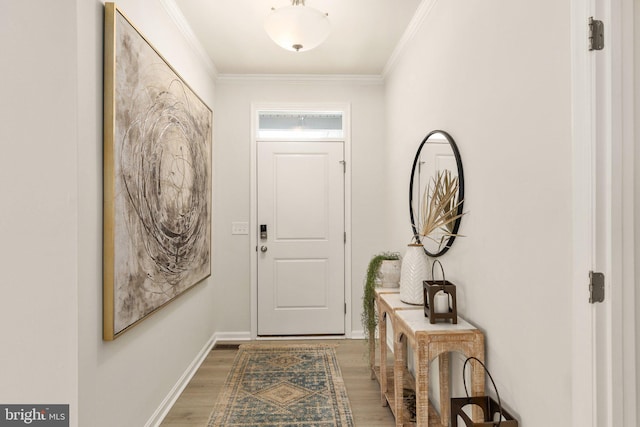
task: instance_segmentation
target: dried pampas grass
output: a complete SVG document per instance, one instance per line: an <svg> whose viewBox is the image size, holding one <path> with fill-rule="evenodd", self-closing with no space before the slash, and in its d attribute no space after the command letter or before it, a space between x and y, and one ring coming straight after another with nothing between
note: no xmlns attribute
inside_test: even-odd
<svg viewBox="0 0 640 427"><path fill-rule="evenodd" d="M462 204L463 200L458 200L459 181L457 176L452 176L451 171L447 170L443 171L439 170L429 184L425 189L423 201L421 208L421 223L418 228L419 234L436 242L441 247L445 240L452 236L460 236L454 233L454 227L457 220L465 214L457 212Z"/></svg>

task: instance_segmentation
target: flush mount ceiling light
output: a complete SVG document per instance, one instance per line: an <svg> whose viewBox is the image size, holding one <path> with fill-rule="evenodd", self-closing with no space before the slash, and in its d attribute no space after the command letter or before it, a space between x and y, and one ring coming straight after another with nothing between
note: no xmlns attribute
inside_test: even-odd
<svg viewBox="0 0 640 427"><path fill-rule="evenodd" d="M314 48L321 44L329 35L330 29L329 21L327 15L315 9L305 6L305 0L292 0L292 5L283 7L276 9L272 8L272 13L266 18L264 27L267 33L274 42L283 48L287 50L300 52L309 50Z"/></svg>

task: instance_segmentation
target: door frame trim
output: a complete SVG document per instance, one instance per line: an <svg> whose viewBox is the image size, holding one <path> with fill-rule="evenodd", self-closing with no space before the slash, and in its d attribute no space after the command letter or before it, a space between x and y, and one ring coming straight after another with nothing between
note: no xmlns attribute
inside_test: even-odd
<svg viewBox="0 0 640 427"><path fill-rule="evenodd" d="M633 24L629 10L633 10L633 0L571 0L571 13L573 172L573 255L572 306L572 427L596 427L603 410L606 425L597 427L635 426L637 417L635 410L636 384L635 371L635 323L633 319L635 311L633 224L633 189L629 183L637 166L633 164L634 131L633 126L633 92L624 88L633 88L633 63L624 62L633 57ZM599 226L605 226L606 253L606 283L605 315L598 318L596 308L588 303L587 273L596 266L595 246ZM604 129L603 135L606 152L604 185L609 193L605 208L608 216L604 225L598 224L596 216L596 183L597 141L599 128ZM587 20L590 15L605 22L605 51L597 53L587 51ZM605 337L599 341L606 343L605 360L597 361L596 322L605 322ZM594 55L604 55L605 76L597 76L595 72ZM604 376L605 390L598 390L598 375ZM597 90L597 78L603 78L603 92ZM603 115L596 115L596 105L603 106ZM620 233L620 229L626 229L626 236Z"/></svg>
<svg viewBox="0 0 640 427"><path fill-rule="evenodd" d="M337 111L342 112L344 136L342 140L344 144L344 159L346 163L346 168L344 186L344 221L346 237L344 256L344 285L346 312L344 319L345 338L352 338L352 274L351 253L352 249L351 238L352 233L351 218L351 118L349 103L308 103L256 102L251 104L251 145L250 150L251 154L250 177L250 220L249 225L250 243L249 247L251 264L250 277L250 305L251 339L257 340L258 323L257 266L258 260L257 247L258 243L257 204L257 147L258 111L270 111Z"/></svg>

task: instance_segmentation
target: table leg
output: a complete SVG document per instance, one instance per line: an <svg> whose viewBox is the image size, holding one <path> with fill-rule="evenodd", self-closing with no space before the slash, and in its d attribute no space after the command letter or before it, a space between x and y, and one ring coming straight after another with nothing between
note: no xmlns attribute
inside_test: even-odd
<svg viewBox="0 0 640 427"><path fill-rule="evenodd" d="M474 360L469 361L472 369L471 376L472 390L471 392L473 396L480 396L485 395L485 372L481 365ZM476 333L473 345L473 351L472 355L478 359L483 363L485 363L484 356L485 353L484 348L484 335L480 333ZM484 414L477 405L473 405L472 417L475 422L479 422L484 420Z"/></svg>
<svg viewBox="0 0 640 427"><path fill-rule="evenodd" d="M387 405L386 393L388 392L387 363L387 348L386 343L387 329L386 325L387 317L385 312L379 312L379 331L380 365L380 379L381 401L382 407Z"/></svg>
<svg viewBox="0 0 640 427"><path fill-rule="evenodd" d="M429 370L428 343L425 345L417 344L414 350L414 362L416 371L415 373L416 379L415 383L416 387L416 423L417 427L429 427Z"/></svg>
<svg viewBox="0 0 640 427"><path fill-rule="evenodd" d="M439 372L440 394L440 412L441 424L445 426L449 426L450 410L450 353L446 351L439 355Z"/></svg>
<svg viewBox="0 0 640 427"><path fill-rule="evenodd" d="M403 427L403 411L404 407L403 394L403 374L406 356L406 350L403 345L402 340L402 334L396 334L394 330L394 402L396 422L396 427Z"/></svg>

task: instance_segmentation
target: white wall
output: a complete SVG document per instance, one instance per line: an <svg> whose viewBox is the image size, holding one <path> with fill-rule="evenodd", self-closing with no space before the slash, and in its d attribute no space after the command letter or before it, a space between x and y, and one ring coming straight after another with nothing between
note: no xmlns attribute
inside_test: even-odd
<svg viewBox="0 0 640 427"><path fill-rule="evenodd" d="M30 1L10 0L0 3L0 45L4 55L2 100L0 106L3 118L0 133L3 150L0 160L2 207L0 223L3 276L0 313L3 342L0 352L0 399L1 403L70 403L72 426L143 426L215 332L213 305L215 290L214 279L207 280L113 342L102 342L102 98L103 2L99 0ZM118 5L205 101L213 108L214 82L157 0L121 0Z"/></svg>
<svg viewBox="0 0 640 427"><path fill-rule="evenodd" d="M240 335L250 333L250 236L231 235L231 222L236 221L250 221L251 104L272 102L291 103L349 103L351 107L352 129L352 242L352 331L362 331L360 319L363 280L369 258L375 253L386 249L382 232L386 216L384 198L386 183L384 177L385 164L384 153L385 138L383 90L382 84L335 81L314 81L294 80L289 82L271 78L256 79L240 78L222 78L216 86L216 125L214 133L216 142L217 156L215 160L216 204L218 208L214 222L214 230L220 250L225 254L218 257L214 267L218 274L217 282L221 297L217 306L218 317L216 321L219 331Z"/></svg>
<svg viewBox="0 0 640 427"><path fill-rule="evenodd" d="M571 323L571 176L570 19L569 0L515 1L480 1L439 0L387 77L388 157L390 164L388 201L394 209L389 216L389 246L407 244L406 189L409 181L406 175L420 141L431 129L442 129L452 133L461 153L465 176L465 215L460 232L467 237L457 239L452 250L441 258L449 279L458 285L458 312L485 332L488 367L498 385L503 401L519 417L521 427L570 425Z"/></svg>
<svg viewBox="0 0 640 427"><path fill-rule="evenodd" d="M75 1L66 0L61 2L6 0L0 3L0 50L3 54L2 79L0 142L3 151L0 157L0 242L0 264L3 273L0 283L0 402L20 404L47 404L70 403L72 414L77 411L78 393L76 388L78 340L76 331L78 306L78 232L76 225L78 213L77 174L78 168L76 151L78 139L75 119L78 109L76 95L77 60L75 19L76 15Z"/></svg>

